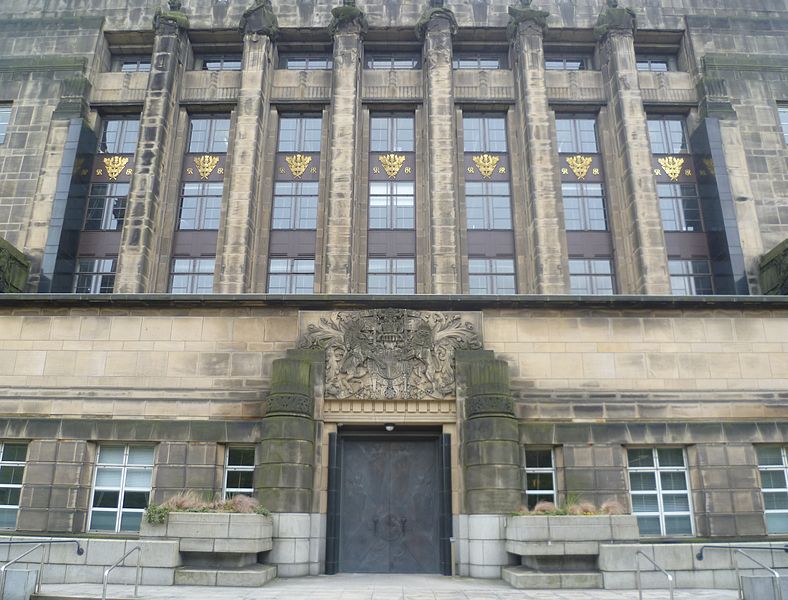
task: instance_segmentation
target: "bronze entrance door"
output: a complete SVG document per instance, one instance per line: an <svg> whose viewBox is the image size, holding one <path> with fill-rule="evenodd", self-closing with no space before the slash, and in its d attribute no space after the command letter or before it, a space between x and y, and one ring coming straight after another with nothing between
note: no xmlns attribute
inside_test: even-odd
<svg viewBox="0 0 788 600"><path fill-rule="evenodd" d="M441 571L440 554L441 456L438 437L422 439L348 437L340 440L339 457L340 461L338 527L338 570L346 572L389 573L437 573Z"/></svg>

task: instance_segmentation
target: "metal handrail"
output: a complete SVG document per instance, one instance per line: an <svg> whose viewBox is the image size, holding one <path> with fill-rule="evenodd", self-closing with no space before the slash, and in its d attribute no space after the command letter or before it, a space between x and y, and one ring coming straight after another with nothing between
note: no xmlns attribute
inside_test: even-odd
<svg viewBox="0 0 788 600"><path fill-rule="evenodd" d="M638 556L643 556L655 567L663 574L666 576L668 582L669 596L670 600L674 600L674 577L642 551L638 550L636 553L636 563L637 583L639 600L643 600L641 578L641 571Z"/></svg>
<svg viewBox="0 0 788 600"><path fill-rule="evenodd" d="M35 544L34 547L0 567L0 600L4 595L6 580L6 572L9 566L16 563L22 558L30 554L39 548L56 543L75 543L77 547L76 553L79 556L84 554L84 550L77 540L50 540L46 541L35 542L19 541L0 541L0 544L12 545L19 544ZM35 592L40 593L45 553L42 550L38 574L36 581Z"/></svg>
<svg viewBox="0 0 788 600"><path fill-rule="evenodd" d="M113 564L104 570L103 579L102 600L106 600L108 581L110 572L118 566L131 554L136 551L138 551L135 575L134 597L138 597L138 589L140 581L141 553L141 546L135 546L127 552Z"/></svg>
<svg viewBox="0 0 788 600"><path fill-rule="evenodd" d="M772 575L772 585L776 592L775 598L778 600L783 600L782 587L780 583L781 576L776 570L757 560L743 550L742 547L751 550L774 550L777 548L769 547L761 547L719 546L707 545L701 547L696 556L699 560L703 560L703 552L705 549L728 550L734 550L733 562L736 575L738 590L738 596L739 600L743 600L743 586L739 568L738 560L736 560L736 554L741 554ZM788 553L788 544L781 548Z"/></svg>

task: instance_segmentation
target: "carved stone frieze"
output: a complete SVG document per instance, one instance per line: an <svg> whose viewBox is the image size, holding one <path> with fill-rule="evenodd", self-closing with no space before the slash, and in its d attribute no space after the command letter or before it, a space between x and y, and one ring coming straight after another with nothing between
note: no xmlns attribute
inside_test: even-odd
<svg viewBox="0 0 788 600"><path fill-rule="evenodd" d="M318 323L309 324L299 343L301 348L318 348L325 351L325 396L330 399L398 399L407 400L452 398L455 394L455 373L454 350L480 349L482 345L475 326L458 314L417 311L402 309L374 309L365 311L341 312L320 319Z"/></svg>

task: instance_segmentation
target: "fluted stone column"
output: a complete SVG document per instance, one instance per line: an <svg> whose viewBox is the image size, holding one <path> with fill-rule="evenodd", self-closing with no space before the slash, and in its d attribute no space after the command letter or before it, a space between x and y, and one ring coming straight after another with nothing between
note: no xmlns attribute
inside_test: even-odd
<svg viewBox="0 0 788 600"><path fill-rule="evenodd" d="M514 56L514 74L517 98L516 110L524 134L527 225L527 230L517 233L524 236L522 247L526 248L527 272L533 284L529 291L541 294L563 294L568 292L567 247L558 175L560 168L552 131L553 115L549 107L545 79L543 42L548 12L530 8L530 0L521 0L520 5L509 7L510 21L508 31Z"/></svg>
<svg viewBox="0 0 788 600"><path fill-rule="evenodd" d="M167 158L167 144L170 131L174 129L177 116L177 95L188 46L188 18L179 10L180 2L170 1L170 11L158 11L154 21L155 38L150 73L141 116L139 141L135 157L135 169L131 180L126 213L119 252L115 291L119 293L140 293L153 291L154 268L160 243L160 207L164 185L162 178Z"/></svg>
<svg viewBox="0 0 788 600"><path fill-rule="evenodd" d="M623 259L616 262L620 277L622 293L653 294L671 294L668 272L665 242L654 177L650 167L652 159L647 131L647 119L639 86L634 47L635 16L631 9L617 7L617 0L608 0L608 8L600 14L596 29L602 66L602 74L609 108L615 160L605 162L612 167L609 190L610 211L619 217L618 228L614 232L618 256Z"/></svg>
<svg viewBox="0 0 788 600"><path fill-rule="evenodd" d="M363 39L367 26L364 14L357 8L352 0L345 0L345 4L332 10L333 17L329 28L334 37L333 56L332 100L329 128L329 152L327 186L327 228L324 261L325 279L323 289L325 293L350 293L353 247L353 204L355 197L359 139L361 128L361 84L363 49Z"/></svg>
<svg viewBox="0 0 788 600"><path fill-rule="evenodd" d="M506 514L514 510L521 502L522 487L521 483L518 423L514 416L509 380L509 366L506 361L493 358L492 353L484 351L466 351L456 353L458 369L462 369L466 382L465 419L463 425L463 445L462 456L466 499L465 510L468 514Z"/></svg>
<svg viewBox="0 0 788 600"><path fill-rule="evenodd" d="M432 269L432 288L424 291L440 294L460 293L458 236L457 149L452 62L452 38L457 29L457 24L452 12L443 6L442 0L431 0L430 5L423 14L417 26L418 33L423 40L423 59L424 95L427 114L428 146L428 197L430 204L430 230Z"/></svg>
<svg viewBox="0 0 788 600"><path fill-rule="evenodd" d="M255 242L260 224L258 220L262 163L270 97L273 41L279 28L269 0L261 0L245 12L241 21L241 29L244 33L244 44L241 79L234 138L232 144L233 152L226 211L223 224L219 230L217 265L214 288L217 293L242 293L251 291L253 273Z"/></svg>

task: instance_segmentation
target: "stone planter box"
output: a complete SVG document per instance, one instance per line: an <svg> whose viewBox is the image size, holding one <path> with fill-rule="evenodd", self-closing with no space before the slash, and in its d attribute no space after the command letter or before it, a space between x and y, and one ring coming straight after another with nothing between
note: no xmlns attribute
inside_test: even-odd
<svg viewBox="0 0 788 600"><path fill-rule="evenodd" d="M180 553L254 554L271 550L273 525L270 517L256 514L236 513L204 513L170 512L163 524L154 525L143 521L141 525L140 539L178 540Z"/></svg>
<svg viewBox="0 0 788 600"><path fill-rule="evenodd" d="M521 556L567 556L598 555L600 543L632 543L640 540L636 517L632 515L602 515L580 516L569 515L567 516L518 516L509 518L506 527L506 551Z"/></svg>

